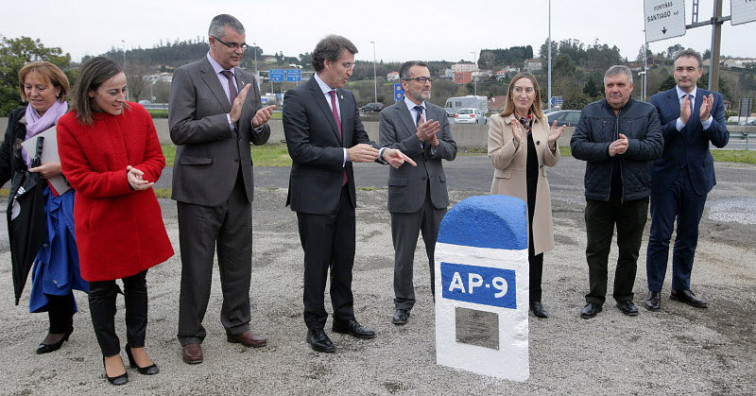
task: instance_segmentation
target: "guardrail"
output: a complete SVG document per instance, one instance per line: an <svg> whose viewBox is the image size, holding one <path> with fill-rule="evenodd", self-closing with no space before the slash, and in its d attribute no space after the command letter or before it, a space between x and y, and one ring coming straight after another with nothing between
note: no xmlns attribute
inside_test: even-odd
<svg viewBox="0 0 756 396"><path fill-rule="evenodd" d="M732 133L731 131L730 136L730 140L736 139L745 141L745 150L749 150L749 144L751 140L756 140L756 133L752 132L738 132Z"/></svg>

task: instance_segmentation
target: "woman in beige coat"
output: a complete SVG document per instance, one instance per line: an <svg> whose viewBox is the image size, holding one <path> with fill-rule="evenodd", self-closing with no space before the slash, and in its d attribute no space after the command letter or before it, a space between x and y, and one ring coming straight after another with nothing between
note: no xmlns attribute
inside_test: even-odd
<svg viewBox="0 0 756 396"><path fill-rule="evenodd" d="M530 309L536 317L547 318L548 314L541 302L541 284L543 261L543 252L553 249L554 245L552 222L550 190L544 166L555 166L559 158L557 141L566 127L557 128L555 123L549 128L547 117L541 111L541 97L537 80L530 73L518 73L509 85L506 107L502 112L491 117L489 127L488 154L492 161L495 171L491 190L491 194L509 195L523 199L527 204L528 216L530 291Z"/></svg>

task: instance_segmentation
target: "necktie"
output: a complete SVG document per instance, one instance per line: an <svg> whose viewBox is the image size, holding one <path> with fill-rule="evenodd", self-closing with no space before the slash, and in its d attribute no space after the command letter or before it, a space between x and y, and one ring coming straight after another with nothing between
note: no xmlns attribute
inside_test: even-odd
<svg viewBox="0 0 756 396"><path fill-rule="evenodd" d="M341 126L340 119L338 115L336 96L336 92L337 91L333 90L329 92L331 97L332 111L338 130L340 139L342 137L342 131ZM346 184L348 179L346 171L346 168L344 168L342 180L342 187Z"/></svg>
<svg viewBox="0 0 756 396"><path fill-rule="evenodd" d="M233 73L228 70L224 70L220 72L228 79L228 83L230 96L230 102L233 106L233 103L237 96L238 95Z"/></svg>
<svg viewBox="0 0 756 396"><path fill-rule="evenodd" d="M416 126L417 126L424 121L423 116L423 107L419 105L413 107L417 114L416 117ZM423 150L425 146L424 142L421 142L421 147Z"/></svg>
<svg viewBox="0 0 756 396"><path fill-rule="evenodd" d="M414 107L414 109L417 113L416 118L416 126L419 126L420 123L423 122L423 107L419 105L418 105Z"/></svg>
<svg viewBox="0 0 756 396"><path fill-rule="evenodd" d="M339 133L339 137L341 138L342 134L340 119L338 114L337 105L336 92L337 91L333 90L329 92L331 97L332 110L333 114Z"/></svg>

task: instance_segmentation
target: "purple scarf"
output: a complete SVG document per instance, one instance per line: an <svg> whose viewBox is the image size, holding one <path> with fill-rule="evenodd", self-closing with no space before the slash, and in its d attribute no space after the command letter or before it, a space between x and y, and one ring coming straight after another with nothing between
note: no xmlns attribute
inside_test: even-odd
<svg viewBox="0 0 756 396"><path fill-rule="evenodd" d="M28 105L25 113L26 127L26 132L25 141L48 129L57 123L57 120L67 112L68 106L66 102L56 101L41 117L34 108L30 104ZM22 148L22 154L26 164L30 167L33 158Z"/></svg>

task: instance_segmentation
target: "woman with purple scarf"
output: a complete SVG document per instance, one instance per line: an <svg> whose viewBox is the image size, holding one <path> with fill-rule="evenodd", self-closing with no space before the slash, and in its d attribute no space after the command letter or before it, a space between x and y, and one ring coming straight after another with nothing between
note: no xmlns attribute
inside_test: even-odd
<svg viewBox="0 0 756 396"><path fill-rule="evenodd" d="M73 331L73 316L77 309L72 290L88 291L88 284L80 276L78 253L75 241L73 218L74 190L70 189L60 194L45 183L44 189L47 236L34 261L32 276L32 289L30 297L30 312L48 312L49 322L49 333L36 349L36 353L40 354L52 352L60 348ZM39 173L45 180L61 176L60 162L45 162L33 168L31 163L34 153L27 153L20 144L55 126L59 118L67 112L66 98L69 90L69 82L62 70L50 62L34 62L26 65L19 71L21 100L28 101L28 106L13 110L9 117L8 126L0 150L0 185L27 171Z"/></svg>

